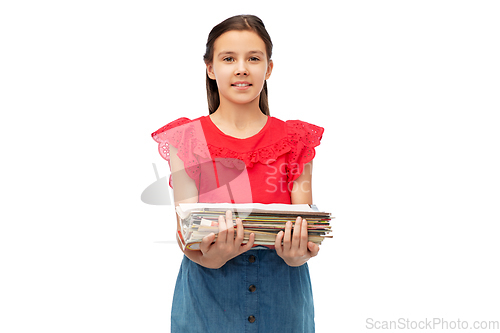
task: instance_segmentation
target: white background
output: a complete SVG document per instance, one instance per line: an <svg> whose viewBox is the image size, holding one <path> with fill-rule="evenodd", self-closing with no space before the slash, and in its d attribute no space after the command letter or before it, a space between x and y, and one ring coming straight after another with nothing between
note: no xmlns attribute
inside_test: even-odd
<svg viewBox="0 0 500 333"><path fill-rule="evenodd" d="M500 219L499 132L500 90L500 13L498 1L240 1L236 2L100 1L4 1L0 6L1 190L0 264L0 332L168 332L171 299L181 254L174 243L173 207L145 205L139 198L143 190L156 180L151 163L157 164L161 178L167 176L168 168L149 134L179 116L193 118L207 114L203 55L209 30L227 17L248 12L264 20L274 44L274 72L268 82L272 115L284 119L299 119L323 126L326 130L314 164L314 203L335 215L333 239L325 241L318 257L310 261L316 308L317 332L368 332L366 320L388 321L403 318L416 321L437 317L449 321L500 320Z"/></svg>

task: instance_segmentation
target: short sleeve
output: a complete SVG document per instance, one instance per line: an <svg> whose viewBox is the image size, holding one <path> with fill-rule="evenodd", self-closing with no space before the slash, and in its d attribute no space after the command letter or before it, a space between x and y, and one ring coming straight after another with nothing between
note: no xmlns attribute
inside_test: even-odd
<svg viewBox="0 0 500 333"><path fill-rule="evenodd" d="M169 146L177 147L177 156L183 161L185 169L189 176L195 180L197 188L199 184L200 166L196 155L207 155L206 142L199 121L186 118L180 118L167 124L151 134L152 138L158 143L158 150L160 155L170 164L170 151ZM168 184L172 187L171 176Z"/></svg>
<svg viewBox="0 0 500 333"><path fill-rule="evenodd" d="M286 120L287 127L288 139L291 149L288 155L287 163L288 173L288 183L295 181L302 173L304 165L312 161L315 156L315 149L320 143L324 130L322 127L298 120Z"/></svg>

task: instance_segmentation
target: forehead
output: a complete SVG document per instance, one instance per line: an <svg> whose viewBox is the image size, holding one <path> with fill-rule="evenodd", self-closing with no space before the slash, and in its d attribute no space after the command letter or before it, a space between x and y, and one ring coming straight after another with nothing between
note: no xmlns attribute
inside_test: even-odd
<svg viewBox="0 0 500 333"><path fill-rule="evenodd" d="M266 54L266 49L265 44L258 34L252 31L240 31L234 30L226 32L217 38L214 44L214 50L216 55L221 52L230 52L245 53L251 50L254 51L256 50Z"/></svg>

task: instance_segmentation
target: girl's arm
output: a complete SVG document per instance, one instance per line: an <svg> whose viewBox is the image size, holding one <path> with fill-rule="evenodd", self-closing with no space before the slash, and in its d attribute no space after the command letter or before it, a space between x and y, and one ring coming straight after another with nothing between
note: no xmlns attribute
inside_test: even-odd
<svg viewBox="0 0 500 333"><path fill-rule="evenodd" d="M319 251L319 245L313 243L308 241L307 220L297 217L293 230L293 237L292 234L292 223L288 220L284 232L280 231L276 237L275 246L278 255L290 266L300 266L307 262L312 257L316 256ZM294 182L291 195L291 200L292 204L312 204L312 189L311 185L312 175L312 161L305 165L302 174Z"/></svg>
<svg viewBox="0 0 500 333"><path fill-rule="evenodd" d="M198 191L194 180L188 176L188 175L185 171L183 162L177 155L178 149L170 145L169 147L170 153L170 163L174 196L175 208L181 203L198 203ZM200 251L194 251L187 249L183 251L186 256L195 262L200 263ZM176 213L177 227L177 234L181 229L181 224L178 216ZM178 237L176 237L180 249L182 250L182 245Z"/></svg>
<svg viewBox="0 0 500 333"><path fill-rule="evenodd" d="M227 261L248 250L253 246L255 235L251 233L248 243L242 244L244 237L244 231L242 221L238 218L236 221L236 238L231 212L227 211L225 219L222 215L219 218L219 230L217 239L214 243L215 236L214 232L205 237L200 245L200 250L189 250L187 247L183 252L188 258L202 266L209 268L221 268ZM180 203L194 203L198 202L198 192L195 181L186 173L183 162L177 155L178 150L174 147L170 146L170 162L174 195L175 207ZM176 213L177 223L177 233L181 230L181 224L178 216ZM182 245L177 237L178 244L182 251Z"/></svg>
<svg viewBox="0 0 500 333"><path fill-rule="evenodd" d="M309 204L309 205L313 203L312 196L312 189L311 185L312 175L312 161L304 165L303 173L294 181L294 182L291 194L291 203L294 204Z"/></svg>

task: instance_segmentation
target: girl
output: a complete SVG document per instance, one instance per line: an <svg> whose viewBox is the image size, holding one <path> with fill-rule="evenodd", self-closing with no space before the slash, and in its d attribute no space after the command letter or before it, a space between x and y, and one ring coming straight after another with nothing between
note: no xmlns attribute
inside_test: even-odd
<svg viewBox="0 0 500 333"><path fill-rule="evenodd" d="M229 18L213 28L209 35L204 56L209 114L193 120L180 118L162 127L151 135L159 144L160 154L170 163L172 185L176 205L182 202L207 202L312 204L311 182L312 160L323 133L323 128L299 120L285 122L270 116L267 98L267 83L273 69L272 54L272 42L260 18L250 15L240 15ZM308 241L307 222L298 217L293 225L289 220L285 229L278 234L274 246L254 246L254 235L250 234L248 242L243 245L244 231L240 218L236 219L235 229L230 211L219 218L219 233L206 236L200 246L201 251L185 250L174 293L171 318L171 332L314 332L314 307L307 261L318 254L319 246Z"/></svg>

